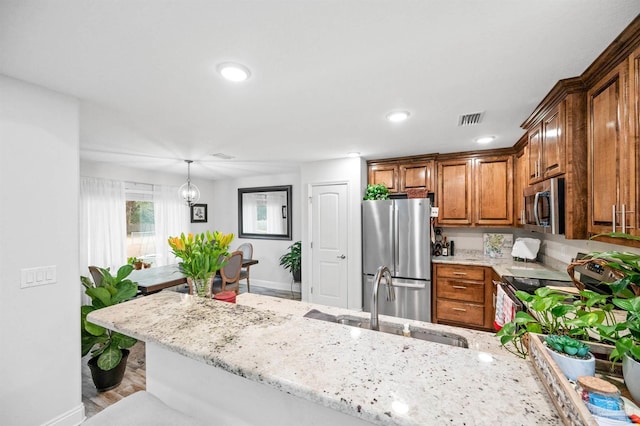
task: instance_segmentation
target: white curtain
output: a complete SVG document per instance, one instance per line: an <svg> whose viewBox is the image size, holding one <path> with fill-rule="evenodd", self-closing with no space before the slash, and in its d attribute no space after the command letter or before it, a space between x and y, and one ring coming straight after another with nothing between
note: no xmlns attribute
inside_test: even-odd
<svg viewBox="0 0 640 426"><path fill-rule="evenodd" d="M80 228L79 232L80 262L80 270L83 275L89 275L88 266L109 267L114 272L127 261L126 248L126 203L124 182L88 177L80 177L79 216Z"/></svg>
<svg viewBox="0 0 640 426"><path fill-rule="evenodd" d="M182 233L188 234L190 231L189 208L178 196L178 187L154 185L153 197L156 244L156 256L154 264L160 266L178 262L171 252L167 239L171 236L178 236Z"/></svg>

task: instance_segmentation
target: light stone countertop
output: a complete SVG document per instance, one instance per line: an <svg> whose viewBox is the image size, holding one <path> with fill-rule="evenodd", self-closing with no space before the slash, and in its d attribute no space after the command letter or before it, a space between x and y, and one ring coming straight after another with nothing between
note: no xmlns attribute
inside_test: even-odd
<svg viewBox="0 0 640 426"><path fill-rule="evenodd" d="M439 256L431 258L433 263L450 264L458 264L474 266L481 266L492 267L499 276L516 276L520 277L546 279L562 281L571 281L571 280L566 270L555 270L541 263L533 262L514 261L512 258L492 258L484 255L482 251L474 250L456 250L456 256Z"/></svg>
<svg viewBox="0 0 640 426"><path fill-rule="evenodd" d="M373 423L383 425L473 424L480 425L508 424L557 425L560 419L547 392L529 362L520 359L500 348L497 338L493 334L413 321L408 322L435 330L448 331L468 338L470 350L301 317L311 308L334 314L345 313L367 317L365 313L252 294L239 294L237 305L165 291L90 313L89 319L93 322L243 377ZM407 322L401 319L381 316L380 321Z"/></svg>

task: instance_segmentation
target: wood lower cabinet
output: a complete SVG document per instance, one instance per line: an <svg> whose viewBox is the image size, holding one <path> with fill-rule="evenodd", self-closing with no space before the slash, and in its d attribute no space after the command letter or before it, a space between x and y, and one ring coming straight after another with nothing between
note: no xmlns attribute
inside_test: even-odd
<svg viewBox="0 0 640 426"><path fill-rule="evenodd" d="M437 221L439 225L474 226L513 226L513 155L500 155L498 156L485 156L474 158L464 158L443 160L437 162L438 176L437 204L439 208L439 215Z"/></svg>
<svg viewBox="0 0 640 426"><path fill-rule="evenodd" d="M492 268L486 267L452 264L445 264L433 263L433 319L434 323L441 323L479 329L492 330L495 312L493 301L493 290L491 280L493 272Z"/></svg>

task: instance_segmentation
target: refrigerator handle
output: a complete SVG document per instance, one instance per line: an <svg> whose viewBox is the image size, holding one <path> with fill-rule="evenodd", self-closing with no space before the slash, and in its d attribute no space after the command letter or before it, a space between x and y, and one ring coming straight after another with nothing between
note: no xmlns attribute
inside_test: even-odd
<svg viewBox="0 0 640 426"><path fill-rule="evenodd" d="M393 259L394 263L393 268L393 275L395 275L399 269L399 248L398 215L398 206L393 202L393 245L394 243L393 250Z"/></svg>

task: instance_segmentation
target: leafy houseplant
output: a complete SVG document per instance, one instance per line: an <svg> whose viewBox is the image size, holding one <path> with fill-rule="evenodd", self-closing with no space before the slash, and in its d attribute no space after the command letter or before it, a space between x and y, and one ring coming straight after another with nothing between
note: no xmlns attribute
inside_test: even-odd
<svg viewBox="0 0 640 426"><path fill-rule="evenodd" d="M280 266L282 266L293 274L294 281L298 282L301 281L301 241L297 241L287 248L289 251L280 257Z"/></svg>
<svg viewBox="0 0 640 426"><path fill-rule="evenodd" d="M131 265L137 270L142 269L143 265L143 260L134 256L135 257L130 257L127 259L127 263Z"/></svg>
<svg viewBox="0 0 640 426"><path fill-rule="evenodd" d="M368 184L363 200L385 200L389 199L389 191L385 184Z"/></svg>
<svg viewBox="0 0 640 426"><path fill-rule="evenodd" d="M88 277L80 276L81 282L85 289L85 294L91 298L93 304L81 306L81 351L83 357L91 351L90 367L97 365L98 370L107 371L115 369L120 365L123 358L123 351L133 346L137 341L136 339L91 323L87 319L87 315L95 310L110 306L132 299L137 293L137 284L127 278L134 268L128 264L120 267L115 277L111 275L109 269L98 268L102 276L101 285L95 285ZM100 388L96 370L92 367L92 375L99 391L117 386L122 381L122 376L113 383L104 388ZM124 366L121 373L124 374Z"/></svg>
<svg viewBox="0 0 640 426"><path fill-rule="evenodd" d="M169 237L168 242L172 250L174 255L182 260L179 264L180 271L186 276L191 279L196 287L195 293L200 296L205 296L209 294L210 281L212 277L225 263L225 257L229 254L228 249L230 244L234 237L234 234L223 234L217 231L212 232L208 232L194 235L190 233L186 237L183 232L179 237Z"/></svg>

